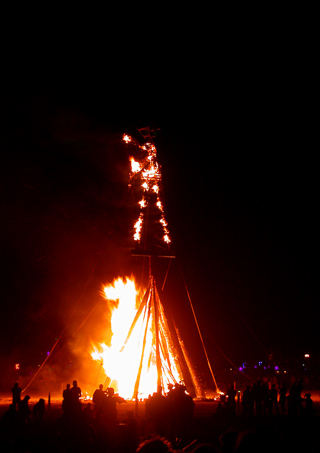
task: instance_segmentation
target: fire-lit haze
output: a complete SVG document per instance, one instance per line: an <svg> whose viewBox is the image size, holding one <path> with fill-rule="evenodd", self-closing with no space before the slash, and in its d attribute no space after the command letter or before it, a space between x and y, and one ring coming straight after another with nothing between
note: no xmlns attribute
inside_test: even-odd
<svg viewBox="0 0 320 453"><path fill-rule="evenodd" d="M94 347L92 358L97 361L101 361L107 377L107 382L123 397L131 400L135 395L135 387L140 368L141 374L138 389L138 399L144 398L153 393L157 390L157 376L156 355L154 337L154 312L149 313L146 307L141 308L141 312L137 314L140 304L139 295L133 280L117 278L113 284L104 288L106 300L116 302L112 314L111 323L112 337L110 347L104 343ZM179 382L182 377L176 366L176 360L168 344L166 348L161 347L161 356L163 383L166 388L169 383ZM162 311L161 316L162 321L164 316Z"/></svg>

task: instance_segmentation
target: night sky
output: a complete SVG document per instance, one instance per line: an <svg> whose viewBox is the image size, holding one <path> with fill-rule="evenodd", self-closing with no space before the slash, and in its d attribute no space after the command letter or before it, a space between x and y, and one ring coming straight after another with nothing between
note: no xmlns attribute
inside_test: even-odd
<svg viewBox="0 0 320 453"><path fill-rule="evenodd" d="M59 354L60 363L79 360L91 341L100 341L100 329L107 316L105 304L99 302L102 284L111 282L113 278L141 272L141 261L131 256L133 223L136 211L127 188L130 152L121 140L123 132L130 134L143 143L137 128L148 126L161 128L155 142L162 168L165 210L176 258L172 261L164 290L159 292L164 304L171 312L198 366L206 367L183 282L189 290L214 370L218 371L229 365L227 358L238 366L245 360L264 360L270 353L298 355L307 352L319 352L318 325L320 312L318 301L318 171L316 162L315 127L308 87L299 88L298 77L290 77L280 65L278 73L271 70L266 74L260 70L235 78L230 74L221 74L218 80L198 74L196 82L167 74L162 84L149 84L144 90L125 78L115 86L102 79L73 83L33 86L14 84L1 92L1 321L0 339L3 370L11 370L14 363L21 363L28 371L36 368L62 332L64 346ZM156 265L156 280L160 289L169 263L164 259ZM96 305L96 309L76 335L72 336Z"/></svg>

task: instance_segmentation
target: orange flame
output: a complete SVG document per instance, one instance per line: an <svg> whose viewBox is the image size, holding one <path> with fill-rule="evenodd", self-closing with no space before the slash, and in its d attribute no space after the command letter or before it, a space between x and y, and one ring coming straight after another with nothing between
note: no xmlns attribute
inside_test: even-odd
<svg viewBox="0 0 320 453"><path fill-rule="evenodd" d="M123 135L123 140L127 143L131 142L132 138L131 140L131 137L126 134Z"/></svg>
<svg viewBox="0 0 320 453"><path fill-rule="evenodd" d="M163 217L163 213L164 211L162 202L160 198L160 188L159 183L161 180L161 174L160 167L157 161L157 154L155 146L151 143L147 143L138 147L148 154L141 162L136 161L133 157L130 157L131 169L130 181L135 176L139 177L141 181L141 186L146 196L139 202L141 211L139 219L136 222L134 226L135 230L134 236L134 240L140 242L141 237L142 219L143 221L142 210L148 207L148 192L150 195L150 190L157 194L157 201L156 205ZM160 221L163 228L163 240L167 243L171 242L169 236L169 232L162 220ZM127 143L133 140L124 134L123 140Z"/></svg>
<svg viewBox="0 0 320 453"><path fill-rule="evenodd" d="M138 308L136 302L138 298L138 293L133 280L129 279L123 280L119 277L113 284L104 288L105 296L107 300L119 300L118 307L113 310L111 322L112 337L110 347L103 343L98 347L94 347L91 355L94 360L101 361L106 374L112 381L117 381L117 389L120 395L125 398L130 399L134 397L134 390L143 350L143 360L139 388L138 398L144 398L153 393L157 390L157 370L154 343L153 340L154 336L152 319L151 321L143 310L137 318ZM174 365L175 359L170 351L165 352L170 355L170 375L165 376L165 384L181 381L181 374ZM163 319L164 315L161 310L160 315ZM164 356L161 360L165 361Z"/></svg>
<svg viewBox="0 0 320 453"><path fill-rule="evenodd" d="M140 163L136 161L135 160L132 156L130 159L131 165L131 169L133 173L136 173L140 171L141 169Z"/></svg>

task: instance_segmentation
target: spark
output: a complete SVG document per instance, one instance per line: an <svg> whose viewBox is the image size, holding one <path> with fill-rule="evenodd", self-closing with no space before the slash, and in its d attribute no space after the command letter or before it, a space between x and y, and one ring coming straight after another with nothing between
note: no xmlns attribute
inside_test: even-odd
<svg viewBox="0 0 320 453"><path fill-rule="evenodd" d="M135 161L136 160L132 157L130 158L131 164L131 169L133 173L136 173L140 171L141 169L140 163Z"/></svg>
<svg viewBox="0 0 320 453"><path fill-rule="evenodd" d="M123 139L126 143L130 143L132 141L131 137L126 134L123 135Z"/></svg>

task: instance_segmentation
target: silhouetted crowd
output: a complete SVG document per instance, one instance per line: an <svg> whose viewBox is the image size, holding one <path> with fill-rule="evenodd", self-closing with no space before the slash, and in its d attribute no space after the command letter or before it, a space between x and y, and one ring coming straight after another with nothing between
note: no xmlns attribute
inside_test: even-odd
<svg viewBox="0 0 320 453"><path fill-rule="evenodd" d="M255 416L260 417L262 416L281 415L295 416L302 415L309 417L315 414L310 392L306 394L302 398L302 382L301 380L294 383L289 390L284 382L278 391L275 384L272 384L271 389L266 382L257 381L251 386L248 384L243 392L241 401L242 407L241 413L243 417L248 418ZM221 416L226 415L236 415L236 399L237 393L232 386L227 391L225 395L220 395L220 402L218 406L218 411Z"/></svg>
<svg viewBox="0 0 320 453"><path fill-rule="evenodd" d="M2 418L1 427L0 450L4 452L111 452L143 453L154 452L211 452L232 453L269 451L278 452L298 447L304 451L317 451L320 446L320 432L310 393L302 395L302 382L298 381L288 389L284 383L278 390L274 384L269 387L265 382L258 381L246 387L242 394L231 386L225 393L220 395L216 412L204 419L194 418L195 403L182 384L170 385L165 395L160 385L156 392L145 400L144 416L138 419L132 411L127 411L125 420L118 421L117 404L126 404L126 400L115 393L112 386L104 390L102 383L93 393L92 400L84 401L77 381L73 381L72 386L68 383L62 394L62 415L50 418L50 409L45 407L45 400L41 398L30 409L29 404L30 396L21 397L22 390L16 382L12 389L12 402ZM277 432L269 420L277 420ZM303 420L302 424L297 420Z"/></svg>

